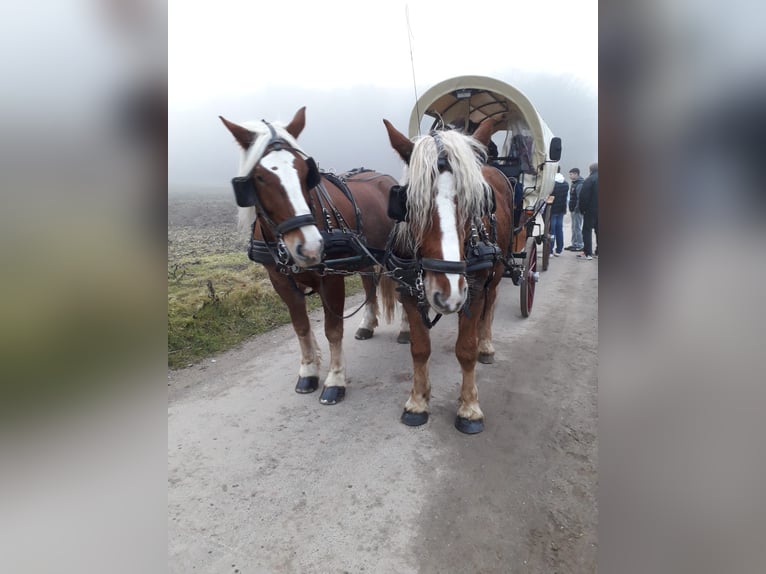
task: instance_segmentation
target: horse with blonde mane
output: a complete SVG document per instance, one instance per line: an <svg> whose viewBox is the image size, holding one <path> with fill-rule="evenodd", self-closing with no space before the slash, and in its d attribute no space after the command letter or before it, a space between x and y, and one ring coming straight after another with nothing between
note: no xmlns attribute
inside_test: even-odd
<svg viewBox="0 0 766 574"><path fill-rule="evenodd" d="M387 120L383 120L392 146L406 165L402 184L392 189L389 201L389 215L399 220L393 235L386 265L392 272L382 278L380 286L384 309L390 320L398 293L409 322L413 368L413 385L401 418L405 425L416 426L427 423L431 387L428 374L428 363L431 352L430 329L441 314L459 313L459 326L455 351L463 375L455 427L468 435L484 430L484 415L479 404L475 375L476 362L493 363L492 324L497 287L502 277L509 251L512 229L512 191L506 177L498 170L485 164L486 148L492 132L493 120L487 118L471 137L455 131L433 131L428 135L411 140L395 129ZM437 313L435 321L429 318L430 309Z"/></svg>

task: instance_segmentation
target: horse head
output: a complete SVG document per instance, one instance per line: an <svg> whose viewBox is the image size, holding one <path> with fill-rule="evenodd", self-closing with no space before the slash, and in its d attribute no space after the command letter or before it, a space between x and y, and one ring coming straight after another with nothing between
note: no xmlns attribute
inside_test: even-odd
<svg viewBox="0 0 766 574"><path fill-rule="evenodd" d="M240 221L254 222L255 217L261 217L261 227L277 239L281 239L296 264L301 267L309 267L322 263L323 241L309 206L309 190L319 184L320 177L316 164L301 148L297 140L305 125L305 106L297 111L290 123L286 126L263 121L239 125L219 116L241 148L241 156L239 177L234 178L232 182L240 211Z"/></svg>
<svg viewBox="0 0 766 574"><path fill-rule="evenodd" d="M433 131L428 135L411 140L399 132L388 121L384 120L391 145L406 165L403 184L406 188L406 215L404 224L399 226L400 244L405 243L419 261L423 272L423 284L427 301L436 312L444 314L457 312L462 308L468 298L468 287L466 279L465 242L474 218L482 215L487 196L487 185L482 175L480 158L484 151L479 141L456 131Z"/></svg>

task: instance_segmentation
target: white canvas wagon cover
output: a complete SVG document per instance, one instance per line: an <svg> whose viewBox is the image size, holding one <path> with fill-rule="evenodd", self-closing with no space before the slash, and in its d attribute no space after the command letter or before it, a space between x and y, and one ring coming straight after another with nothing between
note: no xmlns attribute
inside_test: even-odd
<svg viewBox="0 0 766 574"><path fill-rule="evenodd" d="M539 166L544 165L543 176L536 186L536 195L550 191L558 162L550 162L548 155L550 143L554 135L528 98L518 89L500 80L483 76L466 75L450 78L431 87L418 100L411 113L409 125L409 138L419 135L423 118L427 116L433 118L433 128L441 121L470 131L469 126L475 126L488 117L494 118L497 123L493 131L508 131L516 135L530 136L533 143L531 158L534 172Z"/></svg>

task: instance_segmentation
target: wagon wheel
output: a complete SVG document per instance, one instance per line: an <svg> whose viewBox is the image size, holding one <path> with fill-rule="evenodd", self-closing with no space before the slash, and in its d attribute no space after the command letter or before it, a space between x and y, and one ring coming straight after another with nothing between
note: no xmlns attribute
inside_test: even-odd
<svg viewBox="0 0 766 574"><path fill-rule="evenodd" d="M544 234L543 241L542 270L545 271L548 269L551 249L551 231L550 226L552 198L547 198L551 201L546 200L546 205L543 214L543 228Z"/></svg>
<svg viewBox="0 0 766 574"><path fill-rule="evenodd" d="M524 270L520 282L520 306L522 316L526 318L530 315L533 304L536 284L539 276L537 269L537 262L536 243L535 238L531 237L527 239L526 248L526 253L524 261Z"/></svg>

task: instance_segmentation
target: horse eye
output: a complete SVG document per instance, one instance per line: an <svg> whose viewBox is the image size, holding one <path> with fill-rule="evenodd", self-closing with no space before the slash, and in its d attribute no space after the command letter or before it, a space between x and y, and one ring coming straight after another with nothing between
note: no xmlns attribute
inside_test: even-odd
<svg viewBox="0 0 766 574"><path fill-rule="evenodd" d="M256 181L259 183L265 183L265 181L262 176L261 176L257 174L255 176Z"/></svg>

